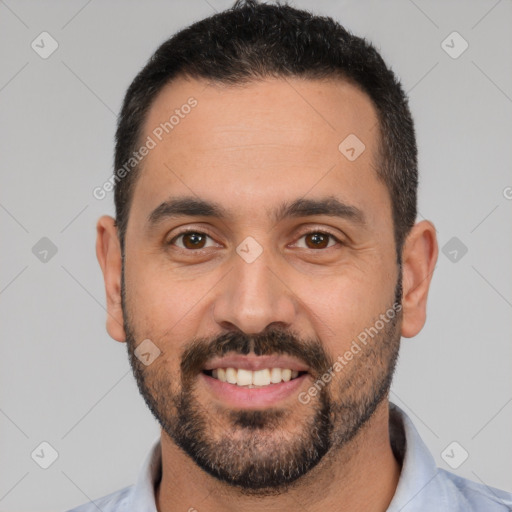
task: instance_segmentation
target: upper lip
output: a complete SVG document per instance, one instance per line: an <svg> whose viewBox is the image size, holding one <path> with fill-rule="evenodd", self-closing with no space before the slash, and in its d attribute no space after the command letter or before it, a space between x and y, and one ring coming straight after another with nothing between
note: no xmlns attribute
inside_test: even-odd
<svg viewBox="0 0 512 512"><path fill-rule="evenodd" d="M216 357L208 361L203 370L211 370L219 368L237 368L254 371L269 368L274 368L289 369L299 371L308 371L308 366L295 358L284 355L264 355L260 356L252 355L228 355L220 357Z"/></svg>

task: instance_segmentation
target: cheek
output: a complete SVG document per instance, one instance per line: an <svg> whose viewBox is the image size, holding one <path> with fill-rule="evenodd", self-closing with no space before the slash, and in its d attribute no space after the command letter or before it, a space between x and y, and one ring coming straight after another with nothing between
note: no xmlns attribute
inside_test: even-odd
<svg viewBox="0 0 512 512"><path fill-rule="evenodd" d="M193 281L186 283L180 283L173 276L173 271L165 268L159 263L155 262L156 256L134 255L126 269L126 292L133 318L142 326L147 325L171 327L181 318L185 316L186 312L197 300L193 300L200 292L199 287Z"/></svg>
<svg viewBox="0 0 512 512"><path fill-rule="evenodd" d="M141 263L140 267L133 266L126 271L126 287L127 309L132 327L137 338L136 343L147 338L156 344L168 361L165 365L170 371L178 371L180 358L185 344L200 334L199 330L202 318L206 316L205 307L208 292L216 281L206 276L200 279L179 280L171 271L163 269L152 269L149 262ZM137 270L144 267L143 272Z"/></svg>
<svg viewBox="0 0 512 512"><path fill-rule="evenodd" d="M335 357L346 350L352 340L366 328L374 324L379 315L384 314L392 304L394 296L394 276L387 275L381 271L370 272L366 267L365 271L361 269L347 269L340 277L328 280L323 288L314 294L310 293L312 289L319 290L304 284L301 294L302 302L310 312L308 315L315 331L323 342L328 353Z"/></svg>

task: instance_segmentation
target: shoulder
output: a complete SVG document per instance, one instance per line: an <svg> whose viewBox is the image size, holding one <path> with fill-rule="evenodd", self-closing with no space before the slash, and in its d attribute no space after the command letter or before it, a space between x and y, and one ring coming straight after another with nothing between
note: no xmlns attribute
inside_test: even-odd
<svg viewBox="0 0 512 512"><path fill-rule="evenodd" d="M103 512L118 512L126 510L126 505L128 505L130 501L132 492L134 486L131 485L90 502L86 503L67 511L68 512L98 512L99 509Z"/></svg>
<svg viewBox="0 0 512 512"><path fill-rule="evenodd" d="M438 469L438 478L442 483L445 493L444 493L448 503L453 504L457 503L459 506L458 510L466 512L503 512L512 510L512 493L507 492L490 486L467 479L450 472L443 469Z"/></svg>

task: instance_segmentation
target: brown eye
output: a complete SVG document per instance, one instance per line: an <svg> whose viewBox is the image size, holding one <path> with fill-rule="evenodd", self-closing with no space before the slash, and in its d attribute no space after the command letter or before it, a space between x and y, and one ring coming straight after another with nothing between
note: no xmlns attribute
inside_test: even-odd
<svg viewBox="0 0 512 512"><path fill-rule="evenodd" d="M183 243L186 248L192 249L203 248L206 238L205 236L199 233L188 233L183 235Z"/></svg>
<svg viewBox="0 0 512 512"><path fill-rule="evenodd" d="M309 249L326 249L331 247L337 243L340 244L340 241L333 235L329 233L320 231L311 231L313 232L306 233L300 237L300 240L304 239L304 245L299 244L299 247ZM333 243L330 243L332 239Z"/></svg>
<svg viewBox="0 0 512 512"><path fill-rule="evenodd" d="M308 247L313 249L324 248L328 246L330 236L322 233L312 233L307 235L306 236L306 243Z"/></svg>
<svg viewBox="0 0 512 512"><path fill-rule="evenodd" d="M169 243L170 246L176 244L180 249L192 250L202 249L206 248L207 239L210 238L207 234L199 232L193 231L188 231L177 235Z"/></svg>

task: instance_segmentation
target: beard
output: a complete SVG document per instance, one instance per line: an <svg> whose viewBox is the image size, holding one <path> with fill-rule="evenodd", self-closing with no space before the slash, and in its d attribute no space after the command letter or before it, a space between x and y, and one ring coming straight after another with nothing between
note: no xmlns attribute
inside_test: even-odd
<svg viewBox="0 0 512 512"><path fill-rule="evenodd" d="M332 368L335 360L325 351L319 339L304 339L291 330L270 328L257 335L247 335L240 331L227 333L210 338L196 338L185 345L180 360L179 374L173 375L169 370L169 362L165 357L165 345L171 341L167 339L158 344L163 355L146 367L135 355L137 340L141 340L126 307L123 270L121 291L128 356L140 393L164 432L202 469L217 479L239 489L241 493L261 496L283 493L301 477L309 472L328 454L332 454L344 447L360 432L389 392L399 352L401 316L402 274L400 269L392 308L396 313L328 384L319 381ZM316 395L307 405L297 399L296 406L277 407L254 410L227 409L211 402L202 403L196 393L196 387L205 364L212 357L229 353L252 354L258 355L279 354L291 355L308 365L311 381L323 384Z"/></svg>

